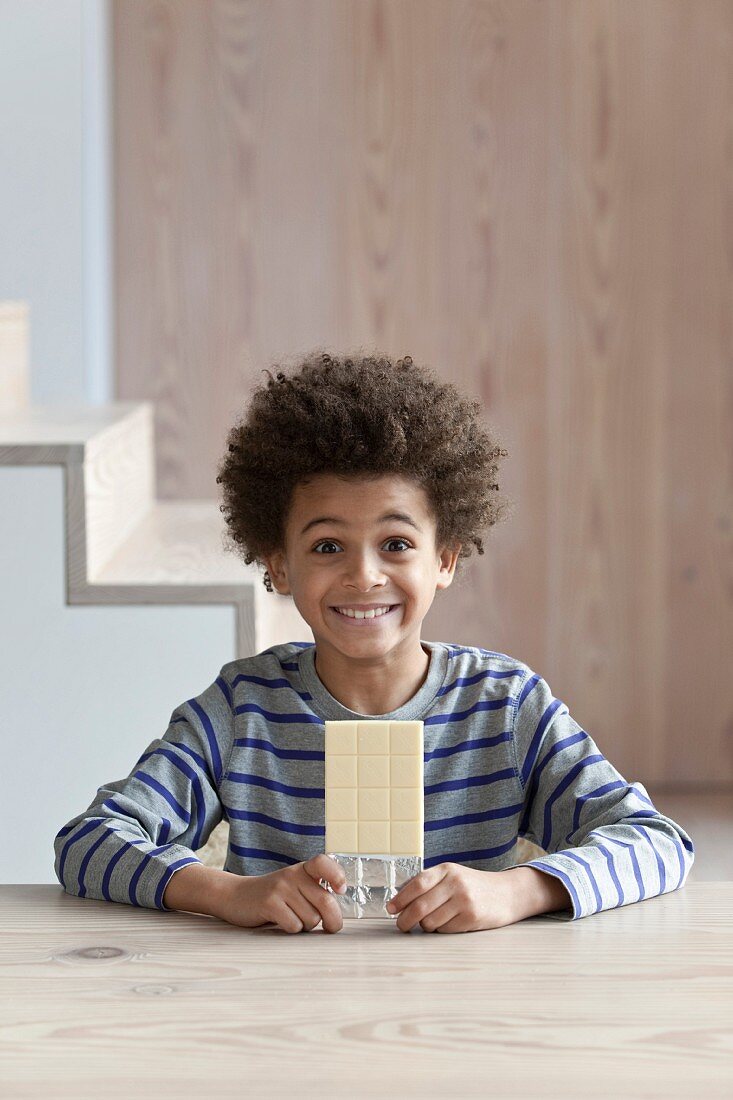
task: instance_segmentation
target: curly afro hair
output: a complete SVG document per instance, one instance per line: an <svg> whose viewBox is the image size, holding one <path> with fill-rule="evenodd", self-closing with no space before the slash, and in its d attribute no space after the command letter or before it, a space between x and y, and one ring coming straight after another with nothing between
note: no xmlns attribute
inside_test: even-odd
<svg viewBox="0 0 733 1100"><path fill-rule="evenodd" d="M222 511L228 528L223 537L224 549L244 556L244 562L264 565L264 558L284 548L287 518L294 487L316 473L366 479L398 474L425 488L436 519L436 550L461 543L455 576L474 543L480 555L484 553L481 531L496 524L513 507L511 501L497 497L497 459L509 453L486 433L480 421L481 402L469 400L426 368L415 366L410 355L395 361L386 356L360 355L342 359L319 350L304 357L289 375L280 370L254 391L249 409L228 433L227 451L218 468L217 483L223 485ZM262 581L269 592L274 590L267 570Z"/></svg>

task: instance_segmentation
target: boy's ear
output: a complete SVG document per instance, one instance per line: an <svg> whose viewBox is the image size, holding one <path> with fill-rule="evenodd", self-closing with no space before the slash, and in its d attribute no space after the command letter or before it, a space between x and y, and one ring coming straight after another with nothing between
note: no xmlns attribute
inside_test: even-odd
<svg viewBox="0 0 733 1100"><path fill-rule="evenodd" d="M263 559L265 564L274 588L279 594L286 595L290 594L290 589L287 574L285 554L278 550Z"/></svg>
<svg viewBox="0 0 733 1100"><path fill-rule="evenodd" d="M440 572L436 587L439 589L446 589L451 583L454 575L462 543L456 543L453 548L446 547L441 551L440 558Z"/></svg>

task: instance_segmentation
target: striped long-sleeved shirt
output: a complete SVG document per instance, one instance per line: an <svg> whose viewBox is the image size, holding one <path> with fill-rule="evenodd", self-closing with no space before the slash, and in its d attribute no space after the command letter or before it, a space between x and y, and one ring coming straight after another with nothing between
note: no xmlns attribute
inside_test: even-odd
<svg viewBox="0 0 733 1100"><path fill-rule="evenodd" d="M690 835L654 807L642 783L625 781L542 678L521 661L485 649L421 640L431 657L427 677L412 699L388 714L364 716L347 708L331 695L315 672L313 642L290 642L226 664L208 689L176 707L163 737L152 741L127 777L101 786L91 805L61 828L55 838L55 873L65 890L75 895L167 910L161 898L175 870L199 860L196 854L225 815L230 827L225 870L251 877L307 860L324 850L324 720L424 720L424 868L450 861L494 872L516 865L516 838L527 837L546 852L527 864L558 878L568 891L573 907L546 915L557 920L575 919L678 889L684 884L695 857Z"/></svg>

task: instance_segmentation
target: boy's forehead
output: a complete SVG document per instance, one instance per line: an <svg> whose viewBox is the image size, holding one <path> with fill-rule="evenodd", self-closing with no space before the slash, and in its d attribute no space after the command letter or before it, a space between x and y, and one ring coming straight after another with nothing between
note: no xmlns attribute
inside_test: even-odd
<svg viewBox="0 0 733 1100"><path fill-rule="evenodd" d="M327 507L329 516L346 515L349 511L366 506L371 502L380 511L385 511L392 505L419 515L423 519L428 518L429 512L426 494L422 486L406 478L390 475L371 478L330 475L313 475L295 485L291 505L291 516L304 516L315 509L320 512Z"/></svg>

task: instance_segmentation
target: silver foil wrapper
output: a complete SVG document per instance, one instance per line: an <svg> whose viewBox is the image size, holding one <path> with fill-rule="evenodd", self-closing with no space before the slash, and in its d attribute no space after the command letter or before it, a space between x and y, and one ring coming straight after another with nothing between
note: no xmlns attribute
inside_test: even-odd
<svg viewBox="0 0 733 1100"><path fill-rule="evenodd" d="M336 893L325 879L319 879L320 884L337 899L344 918L383 918L396 920L398 915L386 912L386 905L404 885L423 870L423 860L422 856L362 855L330 852L326 854L344 870L347 888L344 894Z"/></svg>

